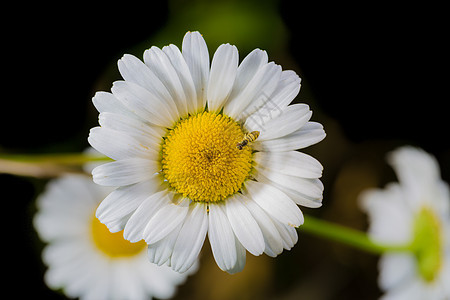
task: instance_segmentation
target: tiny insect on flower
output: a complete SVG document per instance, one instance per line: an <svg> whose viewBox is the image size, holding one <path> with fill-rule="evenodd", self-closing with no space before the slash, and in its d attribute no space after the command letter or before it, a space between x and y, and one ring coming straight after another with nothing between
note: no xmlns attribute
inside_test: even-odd
<svg viewBox="0 0 450 300"><path fill-rule="evenodd" d="M250 143L256 140L260 134L260 132L258 131L253 131L245 134L242 141L238 143L237 143L236 147L240 150L244 149L242 148L244 147Z"/></svg>

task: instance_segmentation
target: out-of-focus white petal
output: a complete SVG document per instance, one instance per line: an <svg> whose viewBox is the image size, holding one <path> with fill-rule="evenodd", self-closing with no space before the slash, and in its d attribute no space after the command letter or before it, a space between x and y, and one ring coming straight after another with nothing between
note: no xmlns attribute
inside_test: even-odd
<svg viewBox="0 0 450 300"><path fill-rule="evenodd" d="M415 259L412 255L405 253L387 253L380 258L379 265L380 270L379 281L379 285L383 290L387 290L392 288L400 284L406 280L412 279L416 271Z"/></svg>
<svg viewBox="0 0 450 300"><path fill-rule="evenodd" d="M370 222L369 233L373 239L380 243L398 245L403 245L411 241L413 232L413 212L406 202L403 198L402 190L398 184L391 184L384 190L368 190L361 194L360 199L361 208L368 213Z"/></svg>

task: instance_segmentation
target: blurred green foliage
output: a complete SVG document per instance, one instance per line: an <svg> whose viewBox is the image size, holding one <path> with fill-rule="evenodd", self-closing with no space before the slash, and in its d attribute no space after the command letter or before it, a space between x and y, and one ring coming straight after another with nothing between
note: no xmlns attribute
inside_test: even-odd
<svg viewBox="0 0 450 300"><path fill-rule="evenodd" d="M255 0L244 1L232 0L216 0L212 1L200 0L189 1L185 0L170 0L169 5L169 15L167 23L160 31L143 44L147 45L156 45L160 47L167 45L167 41L171 41L179 46L181 45L181 39L187 31L199 31L205 38L211 55L220 44L226 42L236 45L241 53L247 53L256 48L260 48L269 51L278 51L286 45L287 35L287 30L278 11L278 0L259 1Z"/></svg>

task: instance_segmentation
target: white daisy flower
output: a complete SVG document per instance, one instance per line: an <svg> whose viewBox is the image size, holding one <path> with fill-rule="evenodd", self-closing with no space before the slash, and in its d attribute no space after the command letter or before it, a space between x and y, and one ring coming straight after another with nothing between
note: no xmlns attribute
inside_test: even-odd
<svg viewBox="0 0 450 300"><path fill-rule="evenodd" d="M101 127L92 128L88 139L92 147L116 161L97 167L93 172L94 181L101 185L120 187L106 198L98 208L96 216L112 231L124 230L124 237L134 243L144 239L149 245L149 259L156 264L169 263L175 271L184 272L193 264L201 249L207 233L215 260L220 268L230 273L238 272L244 267L246 250L255 255L266 254L275 257L285 249L291 249L297 241L296 227L303 223L303 216L297 204L309 207L321 207L323 187L321 182L322 166L316 159L294 150L309 146L322 140L326 136L321 123L309 122L312 113L306 104L289 105L299 92L301 79L292 71L282 71L280 66L268 61L267 52L257 49L253 51L239 64L238 51L235 46L224 44L217 49L210 64L208 48L202 36L197 32L188 32L184 38L181 52L174 44L162 48L152 47L144 52L144 62L131 55L124 55L117 64L124 80L113 83L112 93L98 92L92 101L100 113L99 122Z"/></svg>
<svg viewBox="0 0 450 300"><path fill-rule="evenodd" d="M148 262L145 241L133 244L123 238L122 233L112 233L95 218L95 211L102 199L110 192L111 188L102 187L95 184L90 177L81 175L67 175L50 182L43 193L38 197L37 202L38 211L34 219L34 224L37 231L42 240L48 243L42 252L43 260L48 267L44 279L47 285L54 289L63 289L67 296L82 299L148 299L152 297L163 298L169 298L173 296L177 285L184 282L186 275L195 269L183 274L177 273L167 266L158 266Z"/></svg>
<svg viewBox="0 0 450 300"><path fill-rule="evenodd" d="M382 299L450 299L450 199L448 185L440 179L439 167L434 157L419 149L411 147L403 147L389 154L389 161L395 170L400 182L390 184L383 190L373 190L363 193L361 199L362 207L368 214L370 222L369 234L376 242L389 245L411 245L411 252L389 252L382 256L379 265L380 270L379 283L382 290L386 292Z"/></svg>

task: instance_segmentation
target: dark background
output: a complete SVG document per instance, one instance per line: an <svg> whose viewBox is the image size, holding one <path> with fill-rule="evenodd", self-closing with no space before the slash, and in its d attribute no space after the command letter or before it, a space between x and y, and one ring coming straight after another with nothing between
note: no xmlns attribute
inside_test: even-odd
<svg viewBox="0 0 450 300"><path fill-rule="evenodd" d="M288 33L287 55L292 66L282 64L284 69L295 69L303 79L300 101L309 103L314 112L313 120L323 123L329 137L311 153L324 164L325 199L320 212L310 212L364 230L364 215L356 212L347 219L332 210L339 206L338 182L350 180L340 176L357 163L384 164L384 154L397 146L409 144L421 147L436 156L442 167L443 178L448 182L450 178L450 158L448 138L447 95L444 91L448 72L444 65L444 21L440 13L443 8L418 4L396 5L374 2L355 5L282 1L275 6L286 26ZM0 123L0 151L26 153L81 151L88 146L86 139L89 129L98 123L90 101L107 69L115 69L117 59L168 25L169 4L161 0L136 4L128 1L117 5L97 6L70 3L62 7L42 6L26 7L12 6L4 11L5 16L12 15L2 27L2 68L3 74ZM326 272L336 275L343 274L344 280L330 299L376 299L379 295L376 280L376 257L339 246L330 254L327 249L311 254L317 247L326 248L333 243L300 235L304 242L276 260L275 270L276 274L269 298L295 299L297 269L292 270L292 262L299 262L300 279L308 277L310 267L320 281ZM44 267L40 261L40 246L31 224L35 196L42 190L45 180L0 174L4 221L2 248L8 251L4 264L10 260L14 267L7 274L17 296L25 295L49 299L62 297L47 289L42 281ZM393 173L385 166L376 174L387 174L394 181ZM182 35L175 40L168 40L163 44L174 43L180 46ZM190 291L191 287L182 287L179 297ZM382 185L388 180L377 180ZM216 49L210 47L210 55ZM354 202L350 207L356 211Z"/></svg>

